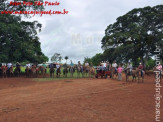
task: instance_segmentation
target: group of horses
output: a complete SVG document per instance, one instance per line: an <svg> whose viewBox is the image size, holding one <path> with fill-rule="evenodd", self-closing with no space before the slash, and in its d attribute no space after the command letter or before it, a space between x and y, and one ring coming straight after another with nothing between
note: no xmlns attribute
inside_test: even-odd
<svg viewBox="0 0 163 122"><path fill-rule="evenodd" d="M17 67L14 69L12 65L9 69L7 66L2 66L0 69L0 75L1 73L3 78L11 77L15 77L15 76L19 77L20 75L20 71L21 73L20 68L21 67Z"/></svg>
<svg viewBox="0 0 163 122"><path fill-rule="evenodd" d="M0 74L1 74L3 78L12 77L17 77L24 76L29 78L42 77L44 78L48 76L47 73L48 75L47 71L48 67L32 65L30 68L28 67L25 68L25 72L21 72L21 67L12 68L14 67L12 65L9 69L7 66L2 66L0 69ZM61 73L62 75L62 76L66 78L68 77L68 73L70 73L70 75L73 79L74 75L74 73L77 72L77 78L84 77L94 77L96 71L95 68L88 66L80 66L76 65L72 66L66 65L68 66L63 67L62 73L61 70L61 66L60 68L52 67L49 68L50 76L52 78L54 78L55 75L54 75L56 72L56 77L59 78L61 77Z"/></svg>
<svg viewBox="0 0 163 122"><path fill-rule="evenodd" d="M141 79L142 84L144 82L144 78L145 72L144 70L140 70L139 68L134 68L132 69L126 68L122 71L124 71L126 79L126 82L129 81L130 77L132 77L132 83L134 81L138 81L138 83L139 83ZM112 67L110 69L111 73L110 77L113 79L117 79L118 75L118 72L116 68Z"/></svg>
<svg viewBox="0 0 163 122"><path fill-rule="evenodd" d="M56 77L59 78L61 77L61 73L66 79L68 77L68 73L70 73L70 77L74 78L74 73L77 72L77 78L83 77L87 77L94 78L96 74L96 69L94 67L88 66L80 66L76 65L72 66L66 65L67 66L63 66L62 74L61 72L61 68L57 68L55 67L49 68L50 76L52 78L54 78L54 74L56 73ZM144 80L145 71L138 69L140 68L136 68L130 69L126 68L122 71L124 71L126 78L126 82L130 80L131 77L132 79L132 81L138 81L139 84L140 80L143 84ZM27 77L41 77L45 78L47 73L47 69L48 67L39 66L37 67L34 65L33 64L31 68L27 67L26 67L24 75ZM9 68L5 66L2 66L0 69L1 70L0 73L0 75L1 73L3 78L12 77L19 77L21 73L22 75L21 68L21 67L12 68L14 67L12 66ZM118 75L117 69L113 67L110 67L110 78L115 79L117 79Z"/></svg>

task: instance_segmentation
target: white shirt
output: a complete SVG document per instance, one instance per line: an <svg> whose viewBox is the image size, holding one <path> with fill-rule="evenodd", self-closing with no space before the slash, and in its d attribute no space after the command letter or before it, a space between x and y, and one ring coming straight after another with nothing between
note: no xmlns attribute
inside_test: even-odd
<svg viewBox="0 0 163 122"><path fill-rule="evenodd" d="M60 68L60 65L57 64L56 67L57 69Z"/></svg>
<svg viewBox="0 0 163 122"><path fill-rule="evenodd" d="M26 64L26 67L30 68L32 66L30 64Z"/></svg>
<svg viewBox="0 0 163 122"><path fill-rule="evenodd" d="M10 63L8 63L7 66L9 68L13 65Z"/></svg>
<svg viewBox="0 0 163 122"><path fill-rule="evenodd" d="M85 66L89 66L89 63L85 63Z"/></svg>
<svg viewBox="0 0 163 122"><path fill-rule="evenodd" d="M132 68L132 64L128 64L127 68L133 69Z"/></svg>
<svg viewBox="0 0 163 122"><path fill-rule="evenodd" d="M106 67L106 63L103 63L103 67Z"/></svg>
<svg viewBox="0 0 163 122"><path fill-rule="evenodd" d="M112 67L116 68L117 67L117 63L113 63L112 66Z"/></svg>

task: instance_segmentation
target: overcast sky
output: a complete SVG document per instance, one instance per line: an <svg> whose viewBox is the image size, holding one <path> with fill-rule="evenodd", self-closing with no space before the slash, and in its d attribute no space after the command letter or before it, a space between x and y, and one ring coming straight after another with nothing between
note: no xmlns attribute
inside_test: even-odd
<svg viewBox="0 0 163 122"><path fill-rule="evenodd" d="M153 6L163 4L163 0L58 0L61 4L58 6L46 6L44 10L53 10L53 11L65 9L69 11L69 15L44 15L41 17L38 15L29 20L36 20L40 22L43 26L41 31L38 36L39 36L43 53L50 58L55 52L60 53L63 57L68 56L71 61L72 59L75 64L78 61L83 61L84 57L91 57L98 53L102 53L101 44L101 40L104 35L106 29L108 25L114 23L116 20L116 18L125 14L129 11L135 8L141 8L147 6ZM50 2L54 2L57 0L45 0ZM61 62L65 62L64 60Z"/></svg>

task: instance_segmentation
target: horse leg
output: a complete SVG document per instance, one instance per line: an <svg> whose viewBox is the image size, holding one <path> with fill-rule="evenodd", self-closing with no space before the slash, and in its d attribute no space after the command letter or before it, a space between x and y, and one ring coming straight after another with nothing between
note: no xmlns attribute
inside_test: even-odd
<svg viewBox="0 0 163 122"><path fill-rule="evenodd" d="M126 73L126 83L128 80L128 75Z"/></svg>

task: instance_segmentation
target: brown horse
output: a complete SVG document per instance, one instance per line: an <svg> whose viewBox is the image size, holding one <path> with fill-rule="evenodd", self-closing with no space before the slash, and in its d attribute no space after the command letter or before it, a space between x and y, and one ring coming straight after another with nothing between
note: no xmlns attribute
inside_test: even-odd
<svg viewBox="0 0 163 122"><path fill-rule="evenodd" d="M135 79L135 82L137 78L138 80L138 84L140 80L140 76L142 80L142 84L144 81L144 76L145 72L140 70L141 69L135 68L130 72L130 69L126 68L128 69L125 69L126 81L126 83L129 79L129 76L132 76L133 79L131 80L134 81Z"/></svg>
<svg viewBox="0 0 163 122"><path fill-rule="evenodd" d="M26 77L31 77L31 69L28 67L26 67L25 71Z"/></svg>
<svg viewBox="0 0 163 122"><path fill-rule="evenodd" d="M4 65L1 67L3 78L7 78L7 70L8 68Z"/></svg>
<svg viewBox="0 0 163 122"><path fill-rule="evenodd" d="M21 70L20 66L16 66L16 69L15 67L14 72L17 76L18 78L20 75Z"/></svg>
<svg viewBox="0 0 163 122"><path fill-rule="evenodd" d="M41 73L43 78L47 77L46 76L46 68L42 66L40 67L41 69Z"/></svg>
<svg viewBox="0 0 163 122"><path fill-rule="evenodd" d="M9 69L9 76L12 77L10 76L14 77L14 72L13 67L12 65Z"/></svg>
<svg viewBox="0 0 163 122"><path fill-rule="evenodd" d="M83 78L84 76L88 77L90 68L89 66L83 66Z"/></svg>
<svg viewBox="0 0 163 122"><path fill-rule="evenodd" d="M31 73L32 77L37 77L37 70L35 65L33 65L31 69Z"/></svg>
<svg viewBox="0 0 163 122"><path fill-rule="evenodd" d="M70 66L69 69L69 71L71 75L72 78L73 76L73 75L75 71L75 70L74 66Z"/></svg>
<svg viewBox="0 0 163 122"><path fill-rule="evenodd" d="M118 73L116 68L114 67L110 67L111 75L109 76L113 79L117 79Z"/></svg>
<svg viewBox="0 0 163 122"><path fill-rule="evenodd" d="M91 67L90 66L88 72L89 70L89 76L90 78L94 78L96 73L96 72L95 68Z"/></svg>
<svg viewBox="0 0 163 122"><path fill-rule="evenodd" d="M60 67L56 69L56 77L59 78L60 78L60 76L61 72Z"/></svg>

